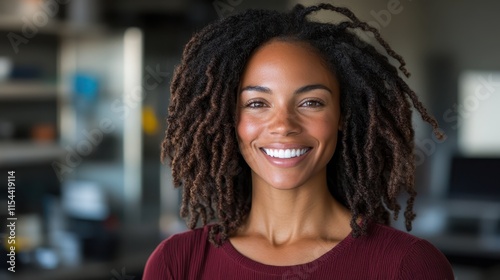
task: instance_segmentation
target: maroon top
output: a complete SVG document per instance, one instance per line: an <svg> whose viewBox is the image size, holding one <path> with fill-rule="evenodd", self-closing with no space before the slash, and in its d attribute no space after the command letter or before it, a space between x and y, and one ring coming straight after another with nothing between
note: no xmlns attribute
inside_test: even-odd
<svg viewBox="0 0 500 280"><path fill-rule="evenodd" d="M235 279L239 280L268 279L288 279L381 279L385 280L396 279L454 280L451 266L444 255L428 242L404 232L382 225L377 224L370 228L368 235L355 238L350 234L337 245L314 261L304 264L289 266L275 266L259 263L239 253L228 240L218 249L208 242L209 226L174 235L163 241L151 255L146 265L143 279L147 280L174 279L180 280L195 279Z"/></svg>

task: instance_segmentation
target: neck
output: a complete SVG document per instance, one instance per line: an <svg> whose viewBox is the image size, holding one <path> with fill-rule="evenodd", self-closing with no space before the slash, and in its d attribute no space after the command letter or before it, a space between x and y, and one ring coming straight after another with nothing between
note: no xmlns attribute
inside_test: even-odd
<svg viewBox="0 0 500 280"><path fill-rule="evenodd" d="M250 234L256 234L266 239L273 245L281 245L291 243L297 240L310 237L314 238L321 237L328 238L332 228L342 228L345 234L345 226L341 227L341 225L349 225L350 215L349 211L336 201L329 192L326 182L326 175L324 175L325 180L314 180L296 188L284 190L274 188L258 180L253 180L252 199L252 206L247 220L243 228L244 231Z"/></svg>

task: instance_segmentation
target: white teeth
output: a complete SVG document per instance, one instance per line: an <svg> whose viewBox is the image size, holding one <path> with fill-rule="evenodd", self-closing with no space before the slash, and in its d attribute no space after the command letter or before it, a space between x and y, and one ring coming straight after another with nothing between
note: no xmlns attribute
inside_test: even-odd
<svg viewBox="0 0 500 280"><path fill-rule="evenodd" d="M279 150L279 154L278 157L280 158L284 158L285 156L285 151L283 150Z"/></svg>
<svg viewBox="0 0 500 280"><path fill-rule="evenodd" d="M308 151L308 148L300 149L269 149L263 148L266 153L266 154L272 157L279 158L290 158L297 157L302 155Z"/></svg>

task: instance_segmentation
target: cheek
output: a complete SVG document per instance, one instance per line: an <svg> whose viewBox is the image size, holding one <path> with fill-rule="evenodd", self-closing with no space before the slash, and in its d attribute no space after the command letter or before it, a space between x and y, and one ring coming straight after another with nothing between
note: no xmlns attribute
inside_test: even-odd
<svg viewBox="0 0 500 280"><path fill-rule="evenodd" d="M327 144L335 144L337 140L338 133L338 129L330 124L331 123L326 123L321 127L317 127L319 128L315 131L315 135L317 135L317 138L322 140Z"/></svg>
<svg viewBox="0 0 500 280"><path fill-rule="evenodd" d="M252 140L256 139L260 132L262 126L261 122L249 116L240 115L238 119L237 125L236 127L239 145L242 150L251 144Z"/></svg>
<svg viewBox="0 0 500 280"><path fill-rule="evenodd" d="M331 115L328 115L321 118L315 119L313 123L310 123L307 127L309 128L309 132L314 135L318 140L322 141L326 144L332 143L335 148L337 140L339 128L339 117L336 113Z"/></svg>

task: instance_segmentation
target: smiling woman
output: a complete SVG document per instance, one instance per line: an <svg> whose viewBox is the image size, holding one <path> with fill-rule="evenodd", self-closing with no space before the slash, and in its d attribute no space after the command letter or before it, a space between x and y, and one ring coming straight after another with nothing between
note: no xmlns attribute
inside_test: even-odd
<svg viewBox="0 0 500 280"><path fill-rule="evenodd" d="M358 28L372 32L388 54L399 61L401 71L408 76L403 59L392 50L375 29L357 19L348 9L321 4L306 8L298 4L290 13L252 10L216 22L194 35L185 48L181 64L177 67L171 86L172 95L162 155L172 166L174 185L184 188L181 215L188 219L190 231L175 235L162 242L152 254L146 266L144 279L453 279L452 269L445 257L428 242L389 227L390 214L397 218L400 208L396 196L405 189L410 195L404 215L408 231L415 215L412 209L415 196L414 179L413 129L411 123L411 102L425 120L431 123L439 137L437 124L385 56L359 39L350 29ZM350 20L337 24L319 23L307 20L306 15L321 9L336 11ZM201 218L203 227L194 229Z"/></svg>

